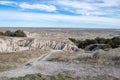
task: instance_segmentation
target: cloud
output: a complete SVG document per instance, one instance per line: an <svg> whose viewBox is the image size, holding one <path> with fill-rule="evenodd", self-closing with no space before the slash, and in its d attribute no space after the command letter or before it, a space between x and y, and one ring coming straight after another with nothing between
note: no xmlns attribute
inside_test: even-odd
<svg viewBox="0 0 120 80"><path fill-rule="evenodd" d="M108 6L106 7L116 6L120 6L120 0L102 0L103 2L102 6Z"/></svg>
<svg viewBox="0 0 120 80"><path fill-rule="evenodd" d="M48 12L52 12L56 11L56 7L52 5L39 4L30 4L26 3L23 3L19 4L19 7L23 9L31 9L44 10Z"/></svg>
<svg viewBox="0 0 120 80"><path fill-rule="evenodd" d="M103 15L109 16L113 16L113 13L119 14L119 18L120 16L119 12L120 14L119 6L120 8L120 0L73 0L75 1L71 0L63 0L65 1L60 0L56 0L58 5L60 6L65 10L75 14L80 14L84 16L90 16L90 15L94 16L92 15L97 16L103 16L101 15L105 16ZM112 9L113 8L115 9ZM119 13L116 13L117 12Z"/></svg>
<svg viewBox="0 0 120 80"><path fill-rule="evenodd" d="M64 1L58 0L60 1L57 1L59 4L67 7L78 9L83 9L90 10L94 10L94 7L88 3L77 1L66 0Z"/></svg>
<svg viewBox="0 0 120 80"><path fill-rule="evenodd" d="M3 5L17 5L17 3L13 1L0 1L0 4Z"/></svg>
<svg viewBox="0 0 120 80"><path fill-rule="evenodd" d="M11 11L0 11L0 20L5 20L3 19L10 20L20 20L35 21L42 21L40 20L49 21L65 21L67 23L73 23L73 22L78 24L84 22L91 23L106 24L116 25L120 25L120 19L112 18L99 17L91 16L72 16L68 15L54 14L45 14L37 13L23 12L17 12L13 11L15 12Z"/></svg>
<svg viewBox="0 0 120 80"><path fill-rule="evenodd" d="M17 12L13 13L12 12L10 16L7 13L6 16L8 15L8 18L13 14L17 15L16 16L12 16L13 18L26 19L30 20L33 19L38 20L42 18L43 19L58 20L62 20L69 21L71 22L75 20L75 22L85 21L86 19L86 22L99 22L97 23L102 22L111 23L115 24L116 22L118 25L119 21L118 23L120 16L120 0L63 0L65 1L61 0L51 0L40 2L40 0L39 0L36 2L33 1L33 3L29 2L16 2L18 3L11 1L0 1L0 4L7 5L16 4L16 9L21 9L28 10L26 9L33 10L30 12L34 12L32 13L27 13L19 12L18 13L19 15L14 14L17 13ZM37 14L34 10L39 10L43 11L43 13L48 12L52 12L53 14L41 14L41 13ZM76 14L80 16L69 16L69 12L70 13L73 13L70 15L76 15ZM64 14L68 14L68 15L62 15ZM57 15L59 12L60 15ZM57 14L55 14L53 13L57 13ZM114 19L117 18L119 19ZM64 12L61 12L62 11Z"/></svg>
<svg viewBox="0 0 120 80"><path fill-rule="evenodd" d="M57 10L56 8L57 7L53 5L39 4L30 4L25 2L21 2L7 1L0 1L0 5L4 5L13 6L14 4L14 7L19 7L23 9L31 9L36 10L34 9L39 10L50 12L53 12Z"/></svg>
<svg viewBox="0 0 120 80"><path fill-rule="evenodd" d="M120 0L63 0L65 1L61 0L51 0L43 1L37 0L39 1L35 1L31 2L33 1L24 2L20 1L22 2L18 1L19 2L15 1L17 2L12 1L8 0L10 1L0 1L0 4L4 5L8 5L12 6L11 5L17 8L17 9L21 9L26 10L28 9L33 11L34 13L34 10L39 10L45 12L43 11L47 12L60 13L62 14L71 13L74 15L75 14L83 16L96 16L111 17L116 17L120 18ZM63 11L63 13L60 12Z"/></svg>
<svg viewBox="0 0 120 80"><path fill-rule="evenodd" d="M67 6L67 11L77 14L82 14L80 15L87 16L91 14L88 12L94 11L98 9L99 8L93 5L90 5L92 4L87 1L89 0L85 1L81 1L75 0L76 1L68 0L63 1L59 0L58 2L57 0L58 6L59 4L62 8L62 5L64 9L65 11ZM66 8L64 8L64 7L65 7ZM72 11L71 12L71 10L72 10Z"/></svg>

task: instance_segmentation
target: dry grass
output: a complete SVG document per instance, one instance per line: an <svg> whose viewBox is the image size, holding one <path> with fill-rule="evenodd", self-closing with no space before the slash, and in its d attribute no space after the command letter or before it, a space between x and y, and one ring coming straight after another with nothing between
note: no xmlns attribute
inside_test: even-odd
<svg viewBox="0 0 120 80"><path fill-rule="evenodd" d="M78 53L64 52L65 51L61 52L54 53L46 60L51 61L66 62L75 63L79 63L77 64L81 63L94 64L99 64L114 65L120 65L120 48L115 48L117 49L112 49L108 51L99 50L94 52L84 53Z"/></svg>
<svg viewBox="0 0 120 80"><path fill-rule="evenodd" d="M65 51L59 51L61 52L56 52L51 54L49 58L46 59L49 61L55 61L68 62L72 61L76 56L73 52Z"/></svg>
<svg viewBox="0 0 120 80"><path fill-rule="evenodd" d="M33 50L29 51L25 51L19 52L3 53L0 53L0 71L3 71L13 69L19 66L24 63L33 58L36 58L43 54L47 53L50 51L48 50Z"/></svg>
<svg viewBox="0 0 120 80"><path fill-rule="evenodd" d="M8 80L120 80L120 79L110 76L106 75L90 76L86 76L76 77L78 76L74 77L73 76L74 72L70 71L71 72L66 72L60 73L56 75L51 76L47 76L39 74L25 75L27 76L16 78L12 78ZM6 78L6 80L7 80L7 79Z"/></svg>

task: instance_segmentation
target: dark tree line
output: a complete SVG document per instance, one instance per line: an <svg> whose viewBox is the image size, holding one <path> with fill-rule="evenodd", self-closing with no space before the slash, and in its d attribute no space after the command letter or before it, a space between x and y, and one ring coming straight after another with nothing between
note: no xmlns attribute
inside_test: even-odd
<svg viewBox="0 0 120 80"><path fill-rule="evenodd" d="M8 30L4 32L0 32L0 35L3 36L4 36L17 37L26 37L26 34L21 30L17 30L14 32L10 32L12 31Z"/></svg>
<svg viewBox="0 0 120 80"><path fill-rule="evenodd" d="M83 41L81 40L77 40L73 38L69 38L69 40L70 40L78 46L78 48L82 48L83 49L87 46L91 44L104 44L106 45L102 47L105 48L115 48L120 47L120 38L118 37L114 37L110 39L100 38L98 37L94 39L87 39Z"/></svg>

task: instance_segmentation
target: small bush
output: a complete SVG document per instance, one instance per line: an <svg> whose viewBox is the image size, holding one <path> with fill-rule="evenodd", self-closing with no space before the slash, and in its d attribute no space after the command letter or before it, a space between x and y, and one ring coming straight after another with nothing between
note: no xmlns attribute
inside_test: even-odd
<svg viewBox="0 0 120 80"><path fill-rule="evenodd" d="M14 33L9 30L8 30L3 34L6 36L14 36Z"/></svg>
<svg viewBox="0 0 120 80"><path fill-rule="evenodd" d="M15 37L26 37L26 35L22 30L18 30L13 33Z"/></svg>
<svg viewBox="0 0 120 80"><path fill-rule="evenodd" d="M2 32L0 32L0 36L3 35L5 34Z"/></svg>
<svg viewBox="0 0 120 80"><path fill-rule="evenodd" d="M98 42L96 43L103 44L104 44L106 40L105 38L100 38L98 37L94 39Z"/></svg>

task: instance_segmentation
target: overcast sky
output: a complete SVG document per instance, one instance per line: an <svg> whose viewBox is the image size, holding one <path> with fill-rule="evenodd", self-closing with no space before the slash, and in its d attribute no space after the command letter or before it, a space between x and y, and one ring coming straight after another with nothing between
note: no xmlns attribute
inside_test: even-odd
<svg viewBox="0 0 120 80"><path fill-rule="evenodd" d="M57 27L66 28L116 28L120 29L120 0L0 0L0 27L52 27L59 28Z"/></svg>

